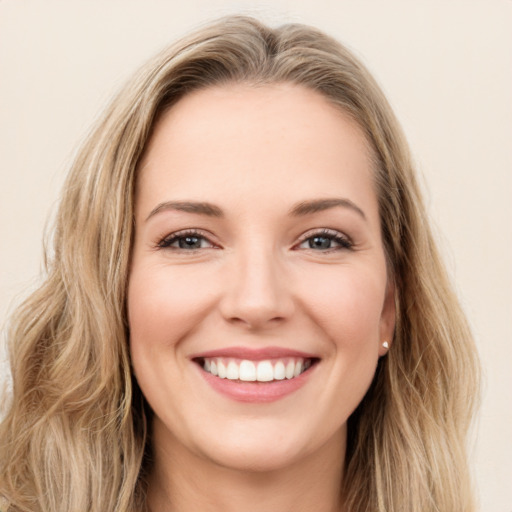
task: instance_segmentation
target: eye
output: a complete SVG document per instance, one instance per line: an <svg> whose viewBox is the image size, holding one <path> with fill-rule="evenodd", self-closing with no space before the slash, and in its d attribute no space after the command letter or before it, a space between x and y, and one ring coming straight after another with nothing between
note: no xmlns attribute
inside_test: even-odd
<svg viewBox="0 0 512 512"><path fill-rule="evenodd" d="M318 232L311 233L307 233L303 236L301 242L296 248L312 250L320 252L325 252L346 249L352 249L353 245L349 238L337 231L325 229Z"/></svg>
<svg viewBox="0 0 512 512"><path fill-rule="evenodd" d="M189 230L170 234L158 243L158 248L167 248L175 250L192 251L207 248L213 248L214 244L207 239L204 235L194 230Z"/></svg>

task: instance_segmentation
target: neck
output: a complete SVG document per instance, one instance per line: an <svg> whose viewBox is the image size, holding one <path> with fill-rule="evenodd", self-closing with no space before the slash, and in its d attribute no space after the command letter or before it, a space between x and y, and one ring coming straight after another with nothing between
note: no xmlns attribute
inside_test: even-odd
<svg viewBox="0 0 512 512"><path fill-rule="evenodd" d="M265 471L253 471L249 469L234 469L220 465L204 457L194 454L178 443L172 443L172 452L166 447L159 446L154 436L154 464L148 487L148 503L150 512L188 512L198 510L205 512L257 512L278 511L311 512L342 512L341 491L345 442L346 437L344 431L338 433L323 446L314 452L284 467Z"/></svg>

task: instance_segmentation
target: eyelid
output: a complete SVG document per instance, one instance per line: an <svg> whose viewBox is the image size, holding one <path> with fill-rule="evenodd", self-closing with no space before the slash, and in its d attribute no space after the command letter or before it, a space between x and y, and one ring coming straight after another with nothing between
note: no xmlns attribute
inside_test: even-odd
<svg viewBox="0 0 512 512"><path fill-rule="evenodd" d="M192 252L195 250L206 249L206 248L194 249L187 249L173 248L169 246L173 243L181 238L189 236L194 236L205 240L212 246L207 248L218 248L220 246L212 241L212 234L204 230L196 228L186 228L188 229L179 230L168 234L158 240L155 245L155 249L174 249L177 251L183 251Z"/></svg>
<svg viewBox="0 0 512 512"><path fill-rule="evenodd" d="M331 239L340 244L340 247L336 248L332 248L322 251L314 251L317 252L325 252L334 251L342 249L352 250L354 246L354 243L350 237L341 231L329 228L315 228L309 230L301 235L298 243L294 245L294 249L299 247L303 243L309 239L316 236L323 236Z"/></svg>

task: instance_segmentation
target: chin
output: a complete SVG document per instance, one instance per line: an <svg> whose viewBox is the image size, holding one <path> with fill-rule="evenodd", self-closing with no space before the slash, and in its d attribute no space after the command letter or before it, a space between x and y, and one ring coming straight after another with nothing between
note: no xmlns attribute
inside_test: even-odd
<svg viewBox="0 0 512 512"><path fill-rule="evenodd" d="M325 431L315 432L303 425L295 431L291 425L283 425L283 421L275 424L270 424L266 421L258 421L252 425L238 421L234 428L219 429L219 432L224 432L223 436L212 436L208 431L195 447L204 457L223 467L239 471L260 472L271 472L280 470L291 466L319 451L322 445L328 444L329 439L336 440L339 436Z"/></svg>
<svg viewBox="0 0 512 512"><path fill-rule="evenodd" d="M281 447L272 445L264 447L251 443L247 443L243 446L234 446L226 443L222 445L213 446L206 452L203 455L218 465L227 469L243 472L258 472L262 473L278 471L291 466L307 454L304 448Z"/></svg>

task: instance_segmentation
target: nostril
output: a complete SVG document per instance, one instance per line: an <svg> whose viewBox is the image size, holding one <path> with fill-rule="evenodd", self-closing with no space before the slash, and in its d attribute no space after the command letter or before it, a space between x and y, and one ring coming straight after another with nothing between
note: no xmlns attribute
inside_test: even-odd
<svg viewBox="0 0 512 512"><path fill-rule="evenodd" d="M253 313L247 314L243 317L238 316L234 316L230 318L227 318L227 321L233 324L243 325L250 330L256 330L266 326L274 326L281 323L285 322L286 318L283 316L277 316L269 317L269 315L259 314Z"/></svg>

